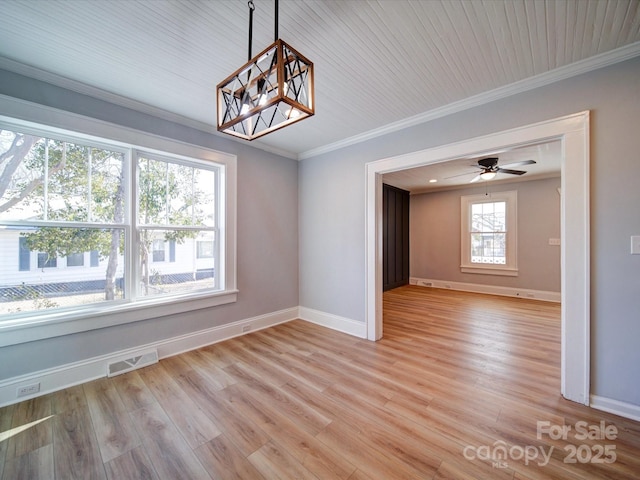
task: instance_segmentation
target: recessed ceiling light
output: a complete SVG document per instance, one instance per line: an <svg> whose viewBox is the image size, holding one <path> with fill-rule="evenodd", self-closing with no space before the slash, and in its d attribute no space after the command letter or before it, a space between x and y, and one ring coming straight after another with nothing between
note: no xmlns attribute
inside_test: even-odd
<svg viewBox="0 0 640 480"><path fill-rule="evenodd" d="M436 179L431 179L430 178L429 183L436 183L439 181Z"/></svg>

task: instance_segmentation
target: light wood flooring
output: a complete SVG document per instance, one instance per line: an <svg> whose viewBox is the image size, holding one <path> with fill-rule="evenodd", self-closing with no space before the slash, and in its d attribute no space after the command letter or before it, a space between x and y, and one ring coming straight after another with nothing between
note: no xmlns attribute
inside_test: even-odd
<svg viewBox="0 0 640 480"><path fill-rule="evenodd" d="M109 379L103 379L0 409L0 471L4 480L49 478L62 479L351 479L640 479L640 424L564 400L559 393L560 307L555 304L408 286L384 293L384 338L375 344L298 320L161 361L155 365ZM576 440L575 425L581 421L588 425L614 425L618 432L614 440ZM537 435L537 421L547 421L549 426L573 426L566 440ZM615 457L614 463L564 463L573 448L582 460ZM548 464L541 465L542 454L528 462L520 454L534 451L552 453ZM485 458L500 446L509 450L499 463ZM599 446L615 445L607 450L608 457L597 455Z"/></svg>

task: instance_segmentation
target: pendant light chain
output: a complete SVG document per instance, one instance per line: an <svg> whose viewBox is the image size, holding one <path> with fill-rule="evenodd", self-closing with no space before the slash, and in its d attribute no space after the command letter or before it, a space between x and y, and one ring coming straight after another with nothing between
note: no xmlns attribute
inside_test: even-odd
<svg viewBox="0 0 640 480"><path fill-rule="evenodd" d="M278 40L279 36L278 35L278 14L279 10L278 5L278 0L275 0L275 12L274 19L275 17L274 34L274 42Z"/></svg>
<svg viewBox="0 0 640 480"><path fill-rule="evenodd" d="M253 0L248 0L249 14L249 31L248 54L248 62L252 57L252 41L253 19L253 15L255 8ZM277 41L279 37L278 35L279 17L278 19L279 11L279 1L275 0L274 28L274 42Z"/></svg>
<svg viewBox="0 0 640 480"><path fill-rule="evenodd" d="M253 0L249 0L248 2L249 12L249 24L248 47L248 60L249 62L252 58L252 40L253 20L253 15L255 8L255 4L254 6Z"/></svg>

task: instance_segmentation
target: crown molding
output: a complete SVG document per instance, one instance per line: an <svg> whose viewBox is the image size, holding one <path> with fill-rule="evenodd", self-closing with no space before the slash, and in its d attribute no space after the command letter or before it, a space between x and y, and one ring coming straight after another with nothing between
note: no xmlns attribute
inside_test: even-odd
<svg viewBox="0 0 640 480"><path fill-rule="evenodd" d="M307 159L370 140L391 133L456 113L479 106L514 95L525 92L614 64L633 58L640 55L640 41L630 44L535 76L445 105L385 126L341 140L337 142L299 153L298 160Z"/></svg>

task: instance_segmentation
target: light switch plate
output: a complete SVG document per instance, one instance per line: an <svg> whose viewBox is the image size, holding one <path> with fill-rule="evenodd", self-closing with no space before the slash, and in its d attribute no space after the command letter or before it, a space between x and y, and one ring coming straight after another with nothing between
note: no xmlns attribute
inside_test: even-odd
<svg viewBox="0 0 640 480"><path fill-rule="evenodd" d="M640 236L631 236L631 254L636 255L640 255Z"/></svg>
<svg viewBox="0 0 640 480"><path fill-rule="evenodd" d="M559 238L549 238L548 243L548 244L553 246L557 246L561 245L561 239Z"/></svg>

